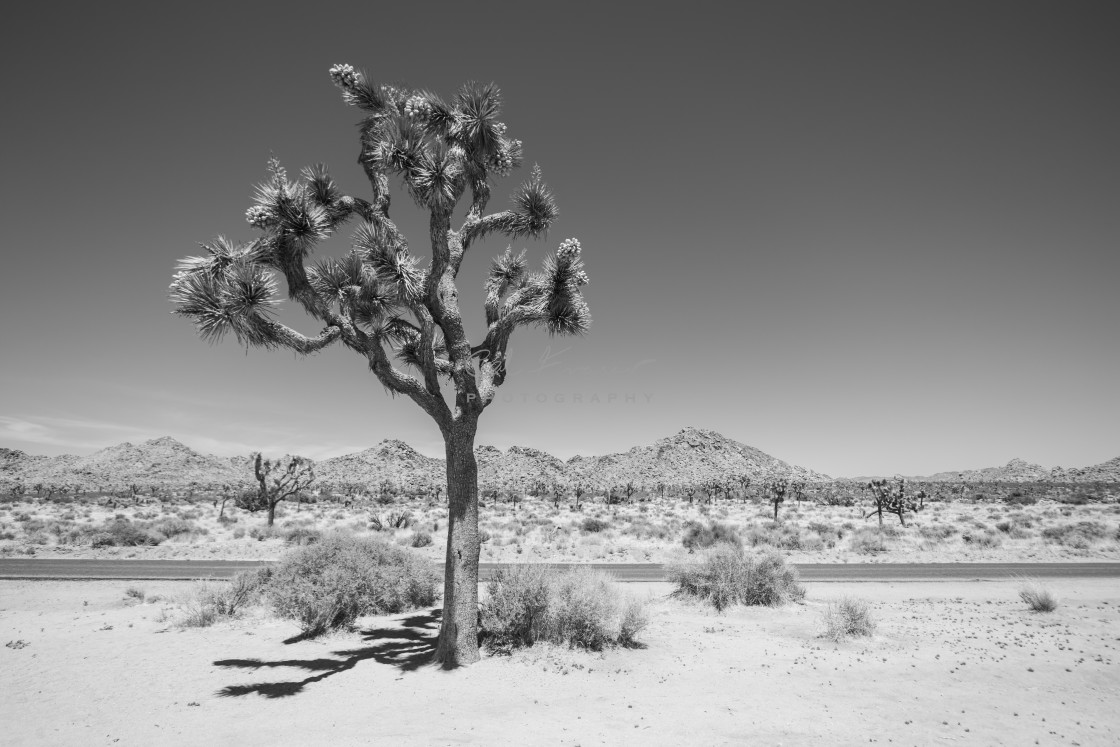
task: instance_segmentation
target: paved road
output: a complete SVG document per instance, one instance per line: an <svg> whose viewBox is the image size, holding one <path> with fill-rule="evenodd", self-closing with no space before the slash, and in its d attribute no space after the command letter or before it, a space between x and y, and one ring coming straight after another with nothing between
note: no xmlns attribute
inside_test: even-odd
<svg viewBox="0 0 1120 747"><path fill-rule="evenodd" d="M804 581L909 581L998 580L1021 576L1040 578L1120 578L1120 562L1092 563L944 563L922 564L861 563L843 564L797 564ZM171 560L113 560L7 558L0 560L0 579L122 579L173 580L207 578L227 578L241 571L266 565L263 561ZM665 568L662 564L591 564L593 568L611 572L619 581L646 582L667 580ZM482 563L480 575L484 581L504 564Z"/></svg>

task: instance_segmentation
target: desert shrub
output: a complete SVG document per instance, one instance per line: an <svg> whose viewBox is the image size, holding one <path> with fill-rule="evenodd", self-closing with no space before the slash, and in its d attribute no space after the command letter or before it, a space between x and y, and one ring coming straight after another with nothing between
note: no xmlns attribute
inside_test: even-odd
<svg viewBox="0 0 1120 747"><path fill-rule="evenodd" d="M1084 493L1078 493L1074 494L1067 494L1059 495L1056 500L1060 503L1068 505L1083 505L1099 501L1097 497Z"/></svg>
<svg viewBox="0 0 1120 747"><path fill-rule="evenodd" d="M147 528L151 531L156 532L169 539L186 534L199 533L199 528L190 521L185 520L181 518L166 518L149 524Z"/></svg>
<svg viewBox="0 0 1120 747"><path fill-rule="evenodd" d="M126 518L117 518L101 526L90 535L91 545L95 548L113 546L120 547L143 546L152 546L159 545L165 538L161 535L150 531L133 523Z"/></svg>
<svg viewBox="0 0 1120 747"><path fill-rule="evenodd" d="M402 529L407 528L411 525L413 520L411 515L407 512L391 512L385 520L386 527L394 529Z"/></svg>
<svg viewBox="0 0 1120 747"><path fill-rule="evenodd" d="M1093 542L1104 539L1107 535L1107 527L1101 522L1082 521L1075 524L1069 524L1045 528L1041 530L1041 535L1046 541L1057 544L1077 549L1085 549Z"/></svg>
<svg viewBox="0 0 1120 747"><path fill-rule="evenodd" d="M191 589L180 601L183 611L176 624L181 627L207 627L223 619L232 619L237 617L250 605L260 600L264 584L269 577L269 572L247 571L236 575L228 582L209 580L196 582Z"/></svg>
<svg viewBox="0 0 1120 747"><path fill-rule="evenodd" d="M233 531L232 535L234 539L240 539L246 535L246 531L243 527L239 527Z"/></svg>
<svg viewBox="0 0 1120 747"><path fill-rule="evenodd" d="M854 532L850 537L850 546L853 551L859 554L874 554L888 551L887 537L884 533L874 529L866 528L862 528Z"/></svg>
<svg viewBox="0 0 1120 747"><path fill-rule="evenodd" d="M869 605L865 601L853 598L844 598L834 605L830 604L824 615L825 631L822 636L835 642L840 642L849 637L871 636L875 628L875 624L870 614Z"/></svg>
<svg viewBox="0 0 1120 747"><path fill-rule="evenodd" d="M742 541L735 529L728 525L713 521L707 526L695 521L690 521L685 526L685 530L682 539L682 543L691 553L698 549L707 549L719 544L726 544L738 547L742 547Z"/></svg>
<svg viewBox="0 0 1120 747"><path fill-rule="evenodd" d="M670 581L678 586L676 595L700 599L709 602L719 611L733 604L776 606L789 601L799 601L805 596L804 588L799 584L796 568L787 564L783 555L772 551L756 556L745 554L740 548L721 546L710 551L701 562L671 566L669 570Z"/></svg>
<svg viewBox="0 0 1120 747"><path fill-rule="evenodd" d="M631 645L648 621L642 602L632 599L624 599L608 575L588 568L560 569L536 564L518 565L498 571L488 584L486 602L481 607L481 622L485 645L493 651L505 651L539 642L548 642L599 651L609 645Z"/></svg>
<svg viewBox="0 0 1120 747"><path fill-rule="evenodd" d="M815 533L827 542L830 541L839 541L843 536L843 530L828 523L819 521L810 521L807 526L808 531Z"/></svg>
<svg viewBox="0 0 1120 747"><path fill-rule="evenodd" d="M1056 598L1044 587L1037 582L1030 579L1024 579L1018 593L1020 597L1033 612L1053 612L1058 606Z"/></svg>
<svg viewBox="0 0 1120 747"><path fill-rule="evenodd" d="M601 532L608 528L609 524L607 521L593 517L587 517L581 522L581 530L591 533L596 533Z"/></svg>
<svg viewBox="0 0 1120 747"><path fill-rule="evenodd" d="M1032 495L1027 495L1017 492L1013 492L1004 499L1007 504L1012 505L1018 505L1022 506L1029 505L1034 505L1038 503L1038 498Z"/></svg>
<svg viewBox="0 0 1120 747"><path fill-rule="evenodd" d="M14 540L16 536L15 533L9 530L0 531L0 540Z"/></svg>
<svg viewBox="0 0 1120 747"><path fill-rule="evenodd" d="M420 530L422 531L416 531L412 536L410 542L411 547L416 548L426 547L433 544L433 539L430 533Z"/></svg>
<svg viewBox="0 0 1120 747"><path fill-rule="evenodd" d="M261 541L276 538L281 536L280 531L274 527L264 526L256 526L249 530L248 535L252 538Z"/></svg>
<svg viewBox="0 0 1120 747"><path fill-rule="evenodd" d="M490 532L484 529L479 528L479 539L480 543L485 543L490 541L492 536Z"/></svg>
<svg viewBox="0 0 1120 747"><path fill-rule="evenodd" d="M942 541L949 538L957 533L957 529L951 526L943 524L935 524L927 526L923 526L919 528L919 535L924 539L932 541Z"/></svg>
<svg viewBox="0 0 1120 747"><path fill-rule="evenodd" d="M266 593L279 616L297 620L306 636L315 636L332 629L348 626L360 615L393 613L430 605L438 598L441 578L430 563L409 551L375 538L359 538L342 535L326 535L316 544L288 552L274 568Z"/></svg>
<svg viewBox="0 0 1120 747"><path fill-rule="evenodd" d="M285 531L283 536L286 543L290 545L303 546L313 544L321 539L322 533L317 529L311 528L304 526L297 526Z"/></svg>
<svg viewBox="0 0 1120 747"><path fill-rule="evenodd" d="M131 586L125 589L125 597L128 598L137 600L137 602L142 603L146 600L146 593L142 588Z"/></svg>
<svg viewBox="0 0 1120 747"><path fill-rule="evenodd" d="M1003 542L1001 536L991 531L967 531L961 534L962 541L968 546L984 549L999 548Z"/></svg>
<svg viewBox="0 0 1120 747"><path fill-rule="evenodd" d="M1003 521L998 523L994 526L997 530L1005 534L1009 534L1013 524L1009 521Z"/></svg>

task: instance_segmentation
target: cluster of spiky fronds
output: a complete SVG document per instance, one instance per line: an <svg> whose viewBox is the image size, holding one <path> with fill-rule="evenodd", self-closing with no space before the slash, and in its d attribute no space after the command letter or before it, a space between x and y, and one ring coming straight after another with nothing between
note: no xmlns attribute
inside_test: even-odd
<svg viewBox="0 0 1120 747"><path fill-rule="evenodd" d="M199 336L208 341L215 342L232 331L242 344L267 347L274 345L270 322L275 299L276 281L264 263L267 251L259 241L239 246L220 236L214 241L201 244L206 253L181 260L170 286L171 301L176 305L175 313L194 319Z"/></svg>
<svg viewBox="0 0 1120 747"><path fill-rule="evenodd" d="M493 177L506 177L522 163L522 141L508 137L508 126L499 119L502 103L500 90L493 84L468 83L461 88L449 104L432 92L374 84L350 65L335 65L330 71L332 81L342 90L344 101L369 113L362 125L363 150L361 160L368 168L402 177L410 195L423 208L451 209L466 189L482 185ZM523 186L514 197L515 208L526 202L524 192L529 191L528 203L549 202L551 217L556 213L547 189L539 179ZM543 222L540 207L533 207L522 223L534 227L534 235L544 232L550 220Z"/></svg>
<svg viewBox="0 0 1120 747"><path fill-rule="evenodd" d="M767 481L765 485L767 491L771 494L773 503L780 503L784 502L784 497L789 487L789 480L786 478L774 478Z"/></svg>
<svg viewBox="0 0 1120 747"><path fill-rule="evenodd" d="M553 334L579 334L587 331L591 322L590 312L579 288L589 281L582 261L580 243L574 238L563 242L556 256L545 257L541 273L527 274L524 252L515 256L508 250L493 261L486 287L486 308L488 324L492 324L507 314L516 320L516 324L542 324Z"/></svg>

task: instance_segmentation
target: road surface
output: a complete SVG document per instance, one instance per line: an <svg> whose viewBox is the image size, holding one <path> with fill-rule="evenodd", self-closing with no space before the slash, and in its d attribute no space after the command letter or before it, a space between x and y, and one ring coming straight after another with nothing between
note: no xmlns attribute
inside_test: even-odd
<svg viewBox="0 0 1120 747"><path fill-rule="evenodd" d="M1037 578L1120 578L1120 563L1112 562L1090 563L939 563L917 564L873 563L829 564L796 564L803 580L816 582L1002 580L1022 576ZM241 571L267 565L264 561L52 559L0 558L0 579L69 579L92 580L116 579L139 580L184 580L204 578L228 578ZM621 564L591 564L592 568L610 572L621 582L654 582L667 580L665 565L659 564ZM484 581L506 564L481 563L480 578Z"/></svg>

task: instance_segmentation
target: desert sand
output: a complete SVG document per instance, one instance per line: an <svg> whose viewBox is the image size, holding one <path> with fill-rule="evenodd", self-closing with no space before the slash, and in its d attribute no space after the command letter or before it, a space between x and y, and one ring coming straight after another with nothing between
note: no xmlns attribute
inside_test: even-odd
<svg viewBox="0 0 1120 747"><path fill-rule="evenodd" d="M1120 589L1113 581L1050 582L1062 606L1049 615L1027 611L1013 582L809 584L806 602L778 608L734 608L724 613L669 597L669 584L631 584L624 590L650 598L650 624L640 637L645 647L593 653L538 646L509 656L489 655L470 668L447 673L424 663L439 624L436 610L360 620L357 630L288 644L299 628L256 608L242 618L205 628L177 628L175 598L190 586L185 582L141 583L147 602L126 597L124 582L0 581L0 713L6 745L228 745L325 744L447 745L458 744L643 745L1054 744L1107 745L1120 743ZM853 595L869 601L878 627L873 637L833 643L819 637L828 602Z"/></svg>

